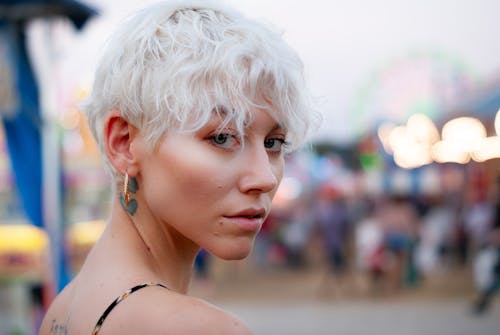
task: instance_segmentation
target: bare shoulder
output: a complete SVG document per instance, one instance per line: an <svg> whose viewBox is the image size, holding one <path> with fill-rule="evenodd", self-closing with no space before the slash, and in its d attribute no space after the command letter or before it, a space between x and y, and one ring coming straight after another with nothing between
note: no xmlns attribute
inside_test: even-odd
<svg viewBox="0 0 500 335"><path fill-rule="evenodd" d="M64 317L67 303L71 298L74 293L74 284L70 282L58 296L54 303L50 307L45 315L42 323L39 330L39 335L58 334L62 334L67 333L68 323L67 317Z"/></svg>
<svg viewBox="0 0 500 335"><path fill-rule="evenodd" d="M179 294L159 288L152 287L137 294L132 295L117 308L106 322L102 330L103 335L110 333L131 334L145 333L150 334L173 334L240 335L249 335L253 334L245 323L235 316L203 300L196 298Z"/></svg>

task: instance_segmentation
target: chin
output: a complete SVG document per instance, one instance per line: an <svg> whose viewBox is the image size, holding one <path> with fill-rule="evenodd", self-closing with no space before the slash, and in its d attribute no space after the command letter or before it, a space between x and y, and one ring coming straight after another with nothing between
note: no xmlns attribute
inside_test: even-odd
<svg viewBox="0 0 500 335"><path fill-rule="evenodd" d="M247 258L250 253L250 251L245 251L247 252L242 252L233 254L228 256L228 257L221 259L228 260L242 260L246 258Z"/></svg>
<svg viewBox="0 0 500 335"><path fill-rule="evenodd" d="M249 255L252 250L253 246L253 239L245 241L235 241L231 243L221 243L211 250L208 249L210 253L219 258L225 260L240 260L245 259Z"/></svg>

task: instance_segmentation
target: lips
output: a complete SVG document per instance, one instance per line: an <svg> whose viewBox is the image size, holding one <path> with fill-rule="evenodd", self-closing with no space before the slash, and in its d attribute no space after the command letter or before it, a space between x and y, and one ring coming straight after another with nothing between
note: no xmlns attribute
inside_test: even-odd
<svg viewBox="0 0 500 335"><path fill-rule="evenodd" d="M228 215L224 216L227 220L234 224L238 226L242 229L246 231L256 232L259 231L266 215L266 210L263 208L248 208L233 214Z"/></svg>
<svg viewBox="0 0 500 335"><path fill-rule="evenodd" d="M249 208L233 214L227 216L225 217L231 218L235 218L239 217L251 219L260 219L265 217L266 211L264 208Z"/></svg>

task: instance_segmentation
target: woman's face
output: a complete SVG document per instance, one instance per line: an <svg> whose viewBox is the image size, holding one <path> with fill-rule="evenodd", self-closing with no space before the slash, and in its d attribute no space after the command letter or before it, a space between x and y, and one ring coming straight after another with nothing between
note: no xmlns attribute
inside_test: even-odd
<svg viewBox="0 0 500 335"><path fill-rule="evenodd" d="M208 124L195 133L168 133L153 154L141 149L139 181L144 204L138 203L138 212L144 210L150 211L167 233L174 236L176 247L198 246L223 259L240 259L246 257L251 250L254 239L271 208L271 203L283 175L284 161L283 147L286 133L265 111L257 111L252 121L245 130L245 144L231 124L220 131L221 119L214 115Z"/></svg>

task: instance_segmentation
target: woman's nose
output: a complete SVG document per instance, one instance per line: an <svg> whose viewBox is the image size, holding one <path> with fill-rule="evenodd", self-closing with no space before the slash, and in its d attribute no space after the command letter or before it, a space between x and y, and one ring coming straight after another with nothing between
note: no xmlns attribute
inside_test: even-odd
<svg viewBox="0 0 500 335"><path fill-rule="evenodd" d="M283 168L281 160L275 162L269 156L264 147L250 150L246 158L243 163L243 171L241 175L239 188L242 193L266 193L275 190L278 185L281 171Z"/></svg>

